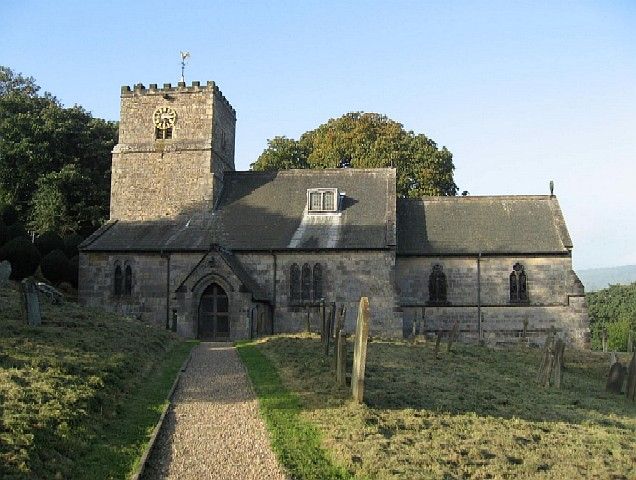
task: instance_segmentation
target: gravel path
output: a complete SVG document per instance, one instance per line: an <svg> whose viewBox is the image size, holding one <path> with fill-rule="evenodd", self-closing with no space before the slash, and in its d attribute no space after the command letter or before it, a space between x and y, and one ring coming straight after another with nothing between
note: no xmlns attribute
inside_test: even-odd
<svg viewBox="0 0 636 480"><path fill-rule="evenodd" d="M144 472L142 479L286 479L271 449L267 432L258 412L257 400L235 349L230 344L214 343L202 343L193 350L191 361L182 376L170 407Z"/></svg>

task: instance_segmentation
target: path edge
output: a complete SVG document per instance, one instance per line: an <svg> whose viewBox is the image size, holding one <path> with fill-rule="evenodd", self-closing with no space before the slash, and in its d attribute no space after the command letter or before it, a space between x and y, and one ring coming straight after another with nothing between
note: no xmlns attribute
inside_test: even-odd
<svg viewBox="0 0 636 480"><path fill-rule="evenodd" d="M168 411L172 404L172 398L180 380L181 376L185 371L191 359L194 348L192 348L180 368L169 392L166 398L167 402L163 409L159 419L154 428L150 439L145 448L138 467L135 472L131 475L130 480L139 480L144 471L150 454L153 448Z"/></svg>

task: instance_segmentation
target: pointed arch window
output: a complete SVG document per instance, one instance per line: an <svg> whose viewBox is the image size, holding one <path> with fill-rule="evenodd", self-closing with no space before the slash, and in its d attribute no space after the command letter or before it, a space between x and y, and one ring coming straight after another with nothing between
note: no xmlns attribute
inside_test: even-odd
<svg viewBox="0 0 636 480"><path fill-rule="evenodd" d="M311 268L309 264L305 263L302 268L301 277L301 297L302 301L311 301Z"/></svg>
<svg viewBox="0 0 636 480"><path fill-rule="evenodd" d="M296 303L300 301L300 267L295 263L290 266L290 298L291 302Z"/></svg>
<svg viewBox="0 0 636 480"><path fill-rule="evenodd" d="M429 302L434 304L445 303L447 302L447 285L446 276L443 271L443 267L438 264L433 266L429 279Z"/></svg>
<svg viewBox="0 0 636 480"><path fill-rule="evenodd" d="M119 264L115 264L114 275L113 291L114 295L121 295L123 292L123 278L121 266Z"/></svg>
<svg viewBox="0 0 636 480"><path fill-rule="evenodd" d="M314 301L319 301L323 297L322 272L322 268L320 264L316 263L313 268L313 297Z"/></svg>
<svg viewBox="0 0 636 480"><path fill-rule="evenodd" d="M527 277L524 266L517 262L514 266L509 278L510 282L510 303L523 303L528 302Z"/></svg>
<svg viewBox="0 0 636 480"><path fill-rule="evenodd" d="M130 265L125 266L124 283L124 295L128 295L128 296L132 294L132 269Z"/></svg>

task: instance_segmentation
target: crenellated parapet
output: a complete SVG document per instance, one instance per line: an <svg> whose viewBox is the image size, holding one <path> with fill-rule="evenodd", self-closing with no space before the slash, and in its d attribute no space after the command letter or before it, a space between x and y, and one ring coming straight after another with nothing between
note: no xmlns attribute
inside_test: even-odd
<svg viewBox="0 0 636 480"><path fill-rule="evenodd" d="M231 111L234 116L236 116L236 112L214 81L209 81L203 85L198 81L193 81L190 86L183 82L179 82L175 85L165 82L161 88L156 83L151 83L147 88L141 83L136 84L131 87L127 85L121 87L121 94L122 98L127 97L131 97L137 95L160 95L167 99L173 94L177 94L199 93L208 91L212 91L215 98Z"/></svg>

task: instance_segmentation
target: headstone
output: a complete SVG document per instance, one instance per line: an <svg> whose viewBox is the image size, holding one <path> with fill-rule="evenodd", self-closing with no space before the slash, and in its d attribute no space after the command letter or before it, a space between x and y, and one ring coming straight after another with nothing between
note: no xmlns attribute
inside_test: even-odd
<svg viewBox="0 0 636 480"><path fill-rule="evenodd" d="M344 332L340 330L337 337L336 360L336 379L337 385L342 387L346 385L346 373L347 355L346 336Z"/></svg>
<svg viewBox="0 0 636 480"><path fill-rule="evenodd" d="M455 320L449 337L448 346L448 352L450 353L452 349L453 344L457 338L459 333L459 320Z"/></svg>
<svg viewBox="0 0 636 480"><path fill-rule="evenodd" d="M554 355L555 355L553 366L553 384L555 388L560 388L561 384L563 367L564 362L563 359L564 355L565 343L562 339L558 338L556 342Z"/></svg>
<svg viewBox="0 0 636 480"><path fill-rule="evenodd" d="M632 356L631 362L630 362L627 375L627 380L626 393L627 399L632 401L636 401L636 351Z"/></svg>
<svg viewBox="0 0 636 480"><path fill-rule="evenodd" d="M436 358L438 357L439 349L443 333L441 329L439 329L437 333L437 335L435 347L435 351L434 353Z"/></svg>
<svg viewBox="0 0 636 480"><path fill-rule="evenodd" d="M37 282L37 289L54 305L60 305L64 303L64 298L61 292L49 285L45 283L41 282Z"/></svg>
<svg viewBox="0 0 636 480"><path fill-rule="evenodd" d="M611 366L606 385L606 390L613 393L620 394L622 390L622 387L624 382L626 369L620 362L616 362Z"/></svg>
<svg viewBox="0 0 636 480"><path fill-rule="evenodd" d="M539 384L546 386L546 381L549 385L549 377L552 367L551 363L552 359L552 354L555 332L553 328L551 328L546 337L545 343L543 348L542 361L538 373L537 379Z"/></svg>
<svg viewBox="0 0 636 480"><path fill-rule="evenodd" d="M320 328L321 342L325 342L326 319L325 316L326 316L324 299L320 301L320 318L321 326Z"/></svg>
<svg viewBox="0 0 636 480"><path fill-rule="evenodd" d="M6 260L5 260L1 262L0 263L0 286L2 286L7 283L8 283L12 270L10 262Z"/></svg>
<svg viewBox="0 0 636 480"><path fill-rule="evenodd" d="M618 360L615 352L611 352L609 361L609 365L610 367L615 364Z"/></svg>
<svg viewBox="0 0 636 480"><path fill-rule="evenodd" d="M367 344L369 329L369 303L367 297L361 297L359 307L355 335L353 366L351 383L353 400L357 402L362 402L364 393L364 381L366 362Z"/></svg>
<svg viewBox="0 0 636 480"><path fill-rule="evenodd" d="M26 322L30 326L39 326L41 323L41 313L37 287L35 283L32 279L28 278L21 281L22 299L22 311Z"/></svg>

